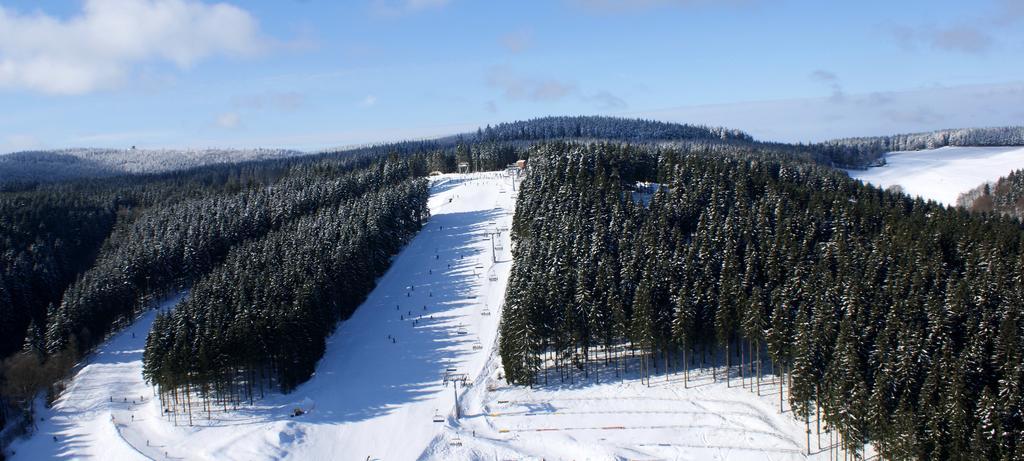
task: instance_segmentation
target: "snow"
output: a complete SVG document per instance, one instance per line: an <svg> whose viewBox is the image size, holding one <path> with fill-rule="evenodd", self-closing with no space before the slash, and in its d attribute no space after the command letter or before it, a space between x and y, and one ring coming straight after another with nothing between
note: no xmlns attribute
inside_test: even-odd
<svg viewBox="0 0 1024 461"><path fill-rule="evenodd" d="M510 180L500 173L432 177L431 220L397 257L363 305L329 337L327 349L314 377L290 394L272 393L248 407L194 411L190 427L187 414L165 415L141 376L141 350L155 313L151 311L104 344L80 370L52 409L41 409L36 435L12 444L16 460L67 459L367 460L620 459L804 459L805 429L803 423L778 410L778 388L766 377L759 396L734 378L730 387L706 369L691 371L688 386L680 374L656 376L649 386L636 379L634 361L626 380L616 380L606 368L599 380L561 384L553 373L550 384L532 389L507 385L502 378L495 338L511 263L509 234L515 197ZM455 418L455 383L443 380L448 368L467 378L457 386L460 418ZM505 229L498 238L497 263L492 263L491 231ZM820 451L812 436L813 459L826 459L829 450ZM165 301L161 308L171 308L177 299ZM292 417L295 407L307 413Z"/></svg>
<svg viewBox="0 0 1024 461"><path fill-rule="evenodd" d="M549 386L540 385L533 389L508 385L501 379L496 355L461 403L466 415L458 421L451 420L420 460L459 460L510 459L523 460L568 459L612 460L633 459L752 460L829 459L829 437L823 430L820 441L811 420L811 456L806 455L807 434L804 422L795 420L787 402L784 413L779 412L779 388L770 375L762 379L759 396L750 377L743 386L734 365L731 383L723 381L723 367L719 367L716 380L710 369L692 370L686 385L682 373L655 376L649 385L637 379L635 360L630 366L633 373L624 379L617 379L609 369L603 369L599 384L592 374L586 382L562 383L553 371Z"/></svg>
<svg viewBox="0 0 1024 461"><path fill-rule="evenodd" d="M862 170L848 170L850 176L883 188L899 184L907 194L937 201L943 204L953 206L960 195L985 183L994 181L1014 170L1024 168L1024 147L946 147L928 150L892 152L886 155L886 165Z"/></svg>

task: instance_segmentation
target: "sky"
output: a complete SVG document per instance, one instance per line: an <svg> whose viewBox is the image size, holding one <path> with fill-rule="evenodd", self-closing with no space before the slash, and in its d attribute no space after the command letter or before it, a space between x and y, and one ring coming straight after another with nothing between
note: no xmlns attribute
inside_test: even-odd
<svg viewBox="0 0 1024 461"><path fill-rule="evenodd" d="M839 137L889 134L958 127L1024 125L1024 0L864 0L853 2L806 0L331 0L219 1L193 0L0 0L0 152L71 147L266 147L310 150L470 131L485 125L549 115L612 115L737 128L765 141L810 142Z"/></svg>

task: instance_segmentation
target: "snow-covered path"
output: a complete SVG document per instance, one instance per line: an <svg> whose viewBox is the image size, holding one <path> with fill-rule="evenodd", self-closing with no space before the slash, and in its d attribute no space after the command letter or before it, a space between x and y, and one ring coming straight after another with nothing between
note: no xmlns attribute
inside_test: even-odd
<svg viewBox="0 0 1024 461"><path fill-rule="evenodd" d="M35 435L12 446L16 459L292 459L410 460L418 458L443 426L434 421L436 414L446 419L454 407L454 385L442 383L447 370L475 378L489 358L495 338L504 288L511 264L509 235L514 202L511 180L500 173L435 177L429 203L433 217L400 254L365 302L328 340L327 350L313 377L289 395L271 394L251 407L226 412L194 413L191 427L185 415L166 416L141 378L141 351L155 312L150 312L106 343L79 372L53 409L39 412L44 419ZM290 416L296 406L309 412L299 417Z"/></svg>

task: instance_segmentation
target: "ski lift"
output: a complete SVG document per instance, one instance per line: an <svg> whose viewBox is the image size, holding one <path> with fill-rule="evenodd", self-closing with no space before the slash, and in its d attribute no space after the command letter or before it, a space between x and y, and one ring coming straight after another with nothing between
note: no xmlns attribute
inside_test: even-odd
<svg viewBox="0 0 1024 461"><path fill-rule="evenodd" d="M432 419L433 422L438 423L443 423L445 420L443 416L441 415L437 409L436 408L433 416Z"/></svg>
<svg viewBox="0 0 1024 461"><path fill-rule="evenodd" d="M484 348L479 340L475 340L473 346L472 345L473 350L481 350Z"/></svg>
<svg viewBox="0 0 1024 461"><path fill-rule="evenodd" d="M495 244L495 249L497 250L501 250L503 249L503 245L501 242L501 240L498 240Z"/></svg>
<svg viewBox="0 0 1024 461"><path fill-rule="evenodd" d="M492 272L489 273L489 277L488 277L490 281L497 281L498 279L498 277L496 273L492 271Z"/></svg>
<svg viewBox="0 0 1024 461"><path fill-rule="evenodd" d="M462 446L462 442L460 438L459 437L455 437L450 440L450 445L453 446Z"/></svg>
<svg viewBox="0 0 1024 461"><path fill-rule="evenodd" d="M481 311L481 315L484 316L489 316L491 315L491 311L486 307L483 307L485 308Z"/></svg>
<svg viewBox="0 0 1024 461"><path fill-rule="evenodd" d="M459 335L464 335L468 334L468 332L465 328L464 325L460 325L458 328L456 333Z"/></svg>

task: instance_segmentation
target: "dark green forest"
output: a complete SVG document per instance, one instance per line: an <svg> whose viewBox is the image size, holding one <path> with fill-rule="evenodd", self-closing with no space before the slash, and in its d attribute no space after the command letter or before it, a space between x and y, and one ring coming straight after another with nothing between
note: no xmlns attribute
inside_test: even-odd
<svg viewBox="0 0 1024 461"><path fill-rule="evenodd" d="M529 174L522 185L513 226L514 262L500 328L500 352L507 378L513 383L533 386L596 380L607 368L649 380L706 366L718 366L721 379L761 380L763 374L782 375L785 396L798 417L840 433L847 450L855 454L872 442L885 459L1020 459L1024 454L1024 358L1022 306L1024 299L1024 236L1019 221L994 214L977 215L866 186L831 168L752 150L722 151L659 149L608 144L551 143L532 149ZM631 198L638 180L661 184L646 206Z"/></svg>
<svg viewBox="0 0 1024 461"><path fill-rule="evenodd" d="M606 369L621 377L638 372L645 380L716 364L725 379L785 375L786 396L799 415L840 432L852 451L871 441L890 459L1022 458L1022 307L1022 228L1010 209L1020 201L1017 172L979 195L980 202L956 210L863 185L833 167L872 165L887 151L957 145L1020 144L1020 128L961 130L796 145L758 141L739 130L607 117L548 117L484 127L461 135L235 163L127 174L100 168L68 153L23 153L4 160L0 174L0 428L12 419L28 427L32 399L44 392L52 402L77 361L159 301L187 289L190 294L170 312L158 315L144 350L145 375L171 406L199 395L206 408L250 403L268 390L289 392L310 376L336 323L351 315L396 254L427 218L425 175L454 171L464 161L472 171L498 171L519 159L529 159L529 173L520 194L514 223L515 259L501 330L501 353L508 379L524 385L595 379ZM45 170L55 162L62 166L52 178Z"/></svg>

